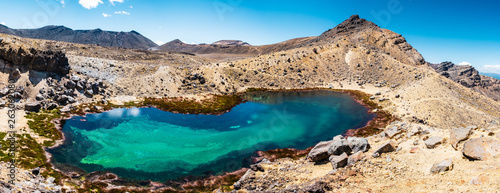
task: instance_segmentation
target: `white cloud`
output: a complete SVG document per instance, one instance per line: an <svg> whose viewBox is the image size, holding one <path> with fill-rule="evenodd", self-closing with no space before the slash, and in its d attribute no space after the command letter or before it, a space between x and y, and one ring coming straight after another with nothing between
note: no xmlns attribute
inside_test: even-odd
<svg viewBox="0 0 500 193"><path fill-rule="evenodd" d="M125 11L117 11L113 13L117 14L128 15L130 15L130 13Z"/></svg>
<svg viewBox="0 0 500 193"><path fill-rule="evenodd" d="M102 0L79 0L79 4L81 4L84 8L89 9L96 8L99 4L103 4Z"/></svg>
<svg viewBox="0 0 500 193"><path fill-rule="evenodd" d="M112 5L116 5L114 4L115 2L122 3L123 3L123 0L109 0L109 1Z"/></svg>
<svg viewBox="0 0 500 193"><path fill-rule="evenodd" d="M162 45L166 43L160 40L154 42L158 45Z"/></svg>
<svg viewBox="0 0 500 193"><path fill-rule="evenodd" d="M465 65L472 66L471 63L467 62L468 61L464 61L458 64L459 65Z"/></svg>
<svg viewBox="0 0 500 193"><path fill-rule="evenodd" d="M1 22L0 23L1 25L5 25L7 24L3 21Z"/></svg>
<svg viewBox="0 0 500 193"><path fill-rule="evenodd" d="M130 6L131 10L133 7L134 6Z"/></svg>
<svg viewBox="0 0 500 193"><path fill-rule="evenodd" d="M480 72L487 73L493 73L500 74L500 65L483 65L482 67L478 68Z"/></svg>
<svg viewBox="0 0 500 193"><path fill-rule="evenodd" d="M107 18L105 17L110 17L112 16L105 13L102 13L103 17Z"/></svg>
<svg viewBox="0 0 500 193"><path fill-rule="evenodd" d="M60 2L62 5L63 8L65 5L65 0L60 0Z"/></svg>

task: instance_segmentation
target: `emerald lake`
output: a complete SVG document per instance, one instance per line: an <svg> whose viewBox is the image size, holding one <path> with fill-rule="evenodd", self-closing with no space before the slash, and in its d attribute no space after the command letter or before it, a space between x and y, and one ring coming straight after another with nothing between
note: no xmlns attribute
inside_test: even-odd
<svg viewBox="0 0 500 193"><path fill-rule="evenodd" d="M87 172L100 171L110 171L124 178L162 181L188 176L216 175L228 171L235 171L245 165L245 160L257 150L267 150L279 148L290 148L305 149L321 141L327 140L350 129L363 127L375 115L367 113L367 109L347 94L324 90L315 91L287 92L258 92L246 93L243 97L247 102L238 105L229 112L219 115L200 115L171 113L152 108L115 109L107 112L73 117L65 122L63 129L66 139L63 145L49 151L53 156L53 162L56 167L63 170L79 168Z"/></svg>

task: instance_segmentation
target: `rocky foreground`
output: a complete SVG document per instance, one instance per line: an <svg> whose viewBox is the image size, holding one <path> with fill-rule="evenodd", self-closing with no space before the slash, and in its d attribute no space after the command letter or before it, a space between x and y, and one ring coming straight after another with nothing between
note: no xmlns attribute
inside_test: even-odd
<svg viewBox="0 0 500 193"><path fill-rule="evenodd" d="M56 136L43 133L40 125L33 127L28 122L39 112L49 110L64 114L76 109L86 112L102 111L110 105L123 105L146 98L181 97L186 100L201 101L214 95L229 95L245 91L250 88L283 89L327 88L361 91L371 96L369 100L384 110L399 120L381 128L375 135L362 137L331 136L333 140L318 143L305 157L295 158L265 159L250 168L228 175L230 184L219 182L225 177L215 177L205 181L187 180L183 184L156 182L127 183L113 174L93 174L57 176L40 158L35 166L17 168L16 184L8 184L7 167L10 165L3 155L0 178L2 191L25 192L97 191L138 192L198 191L271 192L492 192L500 190L500 104L498 100L498 80L478 75L475 70L448 64L430 65L402 36L356 16L353 16L336 27L316 37L298 39L268 46L228 45L255 51L233 54L202 49L203 54L183 53L123 49L21 38L0 33L0 133L7 132L7 97L14 97L18 106L16 125L18 133L31 136L38 146L47 148L61 142ZM7 89L9 79L15 80L16 89ZM192 187L213 187L198 190ZM43 175L37 174L37 166Z"/></svg>

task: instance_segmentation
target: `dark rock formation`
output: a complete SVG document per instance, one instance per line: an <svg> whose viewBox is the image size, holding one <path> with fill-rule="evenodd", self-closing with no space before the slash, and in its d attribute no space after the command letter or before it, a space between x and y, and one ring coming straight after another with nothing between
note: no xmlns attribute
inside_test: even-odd
<svg viewBox="0 0 500 193"><path fill-rule="evenodd" d="M28 111L35 112L39 112L42 106L39 102L34 102L36 103L29 103L25 105L25 110Z"/></svg>
<svg viewBox="0 0 500 193"><path fill-rule="evenodd" d="M85 44L95 44L107 47L116 47L138 49L146 49L157 46L157 44L135 31L127 32L119 32L105 31L100 29L88 30L75 30L62 26L47 26L36 29L11 29L0 24L0 33L4 33L6 34L29 38L51 40Z"/></svg>
<svg viewBox="0 0 500 193"><path fill-rule="evenodd" d="M437 72L446 77L464 86L491 98L495 100L500 100L500 80L491 77L480 75L478 71L474 67L467 65L456 65L451 62L443 62L439 64L430 64Z"/></svg>
<svg viewBox="0 0 500 193"><path fill-rule="evenodd" d="M38 50L34 48L30 48L28 49L7 43L0 43L0 58L25 69L48 72L52 72L60 74L67 74L69 71L69 67L68 60L64 52L60 51L42 50Z"/></svg>

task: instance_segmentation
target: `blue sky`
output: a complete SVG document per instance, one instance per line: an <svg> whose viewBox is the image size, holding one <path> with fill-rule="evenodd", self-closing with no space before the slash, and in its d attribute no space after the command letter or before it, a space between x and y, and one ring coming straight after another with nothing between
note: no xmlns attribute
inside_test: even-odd
<svg viewBox="0 0 500 193"><path fill-rule="evenodd" d="M315 36L335 26L353 14L357 14L383 27L401 34L430 62L451 61L455 63L469 63L484 72L500 73L500 1L473 1L455 0L451 1L419 0L338 0L322 1L318 0L300 1L293 0L281 1L247 0L80 0L0 0L0 22L12 28L35 28L47 25L62 25L75 29L91 29L100 28L104 30L121 31L135 30L156 42L167 42L177 38L188 43L209 43L224 39L236 39L245 41L255 45L270 44L298 37Z"/></svg>

